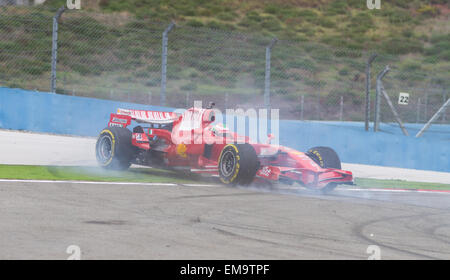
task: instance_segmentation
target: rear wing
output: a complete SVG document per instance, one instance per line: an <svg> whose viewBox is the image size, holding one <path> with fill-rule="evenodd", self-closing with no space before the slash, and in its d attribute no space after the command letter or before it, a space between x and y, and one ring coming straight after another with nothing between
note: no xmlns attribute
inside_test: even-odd
<svg viewBox="0 0 450 280"><path fill-rule="evenodd" d="M122 109L118 109L116 114L111 114L109 126L116 126L125 127L131 124L131 120L134 120L140 123L159 124L163 125L166 124L170 124L177 120L180 117L176 113L170 112L148 111L144 110Z"/></svg>

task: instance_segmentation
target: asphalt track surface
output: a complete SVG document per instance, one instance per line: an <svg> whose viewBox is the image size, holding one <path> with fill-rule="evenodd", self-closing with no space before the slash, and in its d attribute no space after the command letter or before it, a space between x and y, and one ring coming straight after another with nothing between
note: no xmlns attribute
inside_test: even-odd
<svg viewBox="0 0 450 280"><path fill-rule="evenodd" d="M70 245L80 246L82 259L368 259L367 249L371 245L379 246L381 259L450 259L450 193L432 193L350 190L346 187L340 187L330 195L319 195L306 190L284 186L240 188L217 185L180 185L88 183L0 181L0 188L0 259L66 259L70 256L65 252Z"/></svg>

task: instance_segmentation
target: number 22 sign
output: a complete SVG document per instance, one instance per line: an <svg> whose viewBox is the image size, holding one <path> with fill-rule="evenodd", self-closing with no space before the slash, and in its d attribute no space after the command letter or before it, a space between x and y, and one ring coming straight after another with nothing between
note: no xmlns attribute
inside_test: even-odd
<svg viewBox="0 0 450 280"><path fill-rule="evenodd" d="M409 101L409 93L406 93L400 92L398 102L399 105L408 105Z"/></svg>

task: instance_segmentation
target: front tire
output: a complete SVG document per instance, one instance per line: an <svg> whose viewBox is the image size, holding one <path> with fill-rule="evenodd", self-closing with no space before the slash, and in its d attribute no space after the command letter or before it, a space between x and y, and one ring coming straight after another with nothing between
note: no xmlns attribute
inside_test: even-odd
<svg viewBox="0 0 450 280"><path fill-rule="evenodd" d="M320 146L321 147L315 147L308 150L306 154L308 156L320 166L320 167L325 168L341 169L341 162L336 152L332 148L328 147L324 147ZM337 183L330 183L321 189L320 189L323 194L333 191L337 187Z"/></svg>
<svg viewBox="0 0 450 280"><path fill-rule="evenodd" d="M224 184L231 185L248 185L252 183L255 177L259 164L258 158L254 149L250 144L228 144L223 149L219 157L219 161L218 166L220 179Z"/></svg>
<svg viewBox="0 0 450 280"><path fill-rule="evenodd" d="M119 127L108 127L102 130L97 140L96 147L96 155L97 161L103 168L115 170L125 170L129 168L136 154L136 148L131 144L132 134L128 129Z"/></svg>

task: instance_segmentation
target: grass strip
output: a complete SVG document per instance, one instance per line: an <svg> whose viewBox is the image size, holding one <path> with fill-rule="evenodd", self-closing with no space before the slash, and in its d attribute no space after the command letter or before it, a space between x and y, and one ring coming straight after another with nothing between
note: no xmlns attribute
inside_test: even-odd
<svg viewBox="0 0 450 280"><path fill-rule="evenodd" d="M131 168L126 171L118 171L108 170L98 167L72 167L50 166L18 165L0 165L0 179L43 180L59 180L82 181L117 182L135 182L158 183L195 183L199 181L195 176L191 176L168 170L149 168Z"/></svg>
<svg viewBox="0 0 450 280"><path fill-rule="evenodd" d="M410 189L415 190L413 189L434 190L450 190L450 184L431 183L419 182L414 182L399 180L389 180L377 179L359 178L355 178L355 183L358 187L363 188L374 188L397 189Z"/></svg>
<svg viewBox="0 0 450 280"><path fill-rule="evenodd" d="M103 182L135 182L158 183L192 183L207 182L211 183L212 178L206 178L193 174L192 175L174 171L152 168L131 168L126 171L118 171L108 170L98 167L80 167L48 166L24 165L0 165L0 179L42 180L94 181ZM419 182L412 182L400 180L390 180L359 178L355 178L356 187L365 188L407 189L442 190L450 190L450 184L429 183Z"/></svg>

